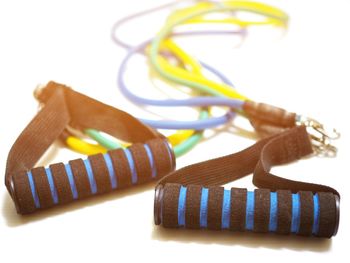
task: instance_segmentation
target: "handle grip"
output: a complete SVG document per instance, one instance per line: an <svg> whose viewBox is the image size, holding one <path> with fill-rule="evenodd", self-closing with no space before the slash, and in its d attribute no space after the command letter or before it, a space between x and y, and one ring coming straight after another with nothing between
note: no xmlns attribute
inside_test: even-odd
<svg viewBox="0 0 350 263"><path fill-rule="evenodd" d="M11 188L11 195L16 205L17 212L21 214L26 214L31 213L37 210L46 209L54 206L71 202L95 195L109 192L113 190L129 187L145 183L153 180L157 180L175 169L175 159L174 154L167 141L163 139L153 139L144 144L140 143L136 143L125 149L112 150L104 154L99 154L88 156L86 160L78 159L69 161L67 164L59 163L53 164L46 168L42 167L34 168L28 171L24 170L12 176Z"/></svg>
<svg viewBox="0 0 350 263"><path fill-rule="evenodd" d="M197 185L181 186L183 185L169 183L164 186L160 185L156 189L154 211L155 224L170 228L177 228L181 227L195 229L205 228L213 230L228 229L234 231L249 231L265 233L270 232L281 234L292 234L330 238L337 233L339 221L339 197L329 192L313 193L309 191L301 191L297 193L292 193L288 190L279 190L272 192L267 189L257 189L253 192L238 188L225 189L217 186L207 188Z"/></svg>

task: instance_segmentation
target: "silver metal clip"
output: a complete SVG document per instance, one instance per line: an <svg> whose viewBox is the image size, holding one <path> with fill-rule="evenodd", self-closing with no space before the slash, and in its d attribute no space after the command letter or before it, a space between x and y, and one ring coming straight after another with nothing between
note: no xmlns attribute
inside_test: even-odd
<svg viewBox="0 0 350 263"><path fill-rule="evenodd" d="M314 119L307 117L298 115L296 121L296 125L303 125L307 127L307 130L311 138L313 147L316 154L320 156L329 157L335 157L337 153L337 148L332 144L334 140L340 139L341 134L335 129L327 130L320 122Z"/></svg>

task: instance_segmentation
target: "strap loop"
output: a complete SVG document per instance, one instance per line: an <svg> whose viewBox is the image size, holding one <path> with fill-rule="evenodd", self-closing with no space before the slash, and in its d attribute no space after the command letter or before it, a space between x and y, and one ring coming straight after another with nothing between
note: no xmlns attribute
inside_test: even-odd
<svg viewBox="0 0 350 263"><path fill-rule="evenodd" d="M114 189L116 184L115 180L120 180L121 173L130 173L130 176L125 175L126 180L132 179L132 184L141 183L159 178L171 171L175 168L175 157L164 136L147 126L127 113L100 102L77 92L63 85L51 81L43 88L34 94L41 104L41 109L16 140L8 155L5 178L5 183L19 213L28 213L40 208L47 208L54 205L97 193L103 193ZM33 168L38 161L54 141L65 134L68 126L78 130L84 130L88 128L98 129L120 139L135 144L129 149L112 151L103 155L93 155L84 161L80 159L71 161L65 167L62 163L53 165L47 168L41 167ZM122 171L113 166L126 166ZM119 172L118 176L114 175L114 169ZM122 187L122 183L117 187Z"/></svg>
<svg viewBox="0 0 350 263"><path fill-rule="evenodd" d="M258 187L268 188L273 190L280 189L287 189L295 193L299 191L326 192L331 192L339 197L339 193L334 189L327 186L290 180L279 177L270 173L270 170L273 165L280 165L289 163L311 154L313 151L311 142L305 126L297 126L282 133L261 140L255 144L240 152L210 160L187 166L171 173L159 181L158 185L164 185L167 183L177 183L182 185L197 184L205 187L222 185L234 181L247 175L253 172L253 183Z"/></svg>
<svg viewBox="0 0 350 263"><path fill-rule="evenodd" d="M235 231L274 232L280 234L294 234L329 238L337 233L339 221L339 209L340 196L336 190L328 186L317 184L295 181L279 177L270 173L271 167L292 162L313 153L312 145L305 126L297 126L279 134L261 140L252 146L240 152L188 166L173 172L161 180L155 189L154 210L154 216L155 224L173 228L183 227L188 228L229 229ZM253 185L266 189L256 189L253 193L243 189L234 188L227 190L220 186L245 176L253 172Z"/></svg>

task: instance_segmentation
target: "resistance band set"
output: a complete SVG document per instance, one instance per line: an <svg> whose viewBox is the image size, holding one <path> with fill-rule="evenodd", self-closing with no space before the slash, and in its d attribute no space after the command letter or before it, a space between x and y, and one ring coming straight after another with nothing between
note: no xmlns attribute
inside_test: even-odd
<svg viewBox="0 0 350 263"><path fill-rule="evenodd" d="M286 164L312 154L336 156L336 149L331 142L341 135L336 131L327 131L320 122L268 104L255 102L238 92L228 78L212 66L193 57L175 42L176 38L186 38L199 36L235 35L242 39L247 37L249 26L269 26L286 29L289 17L280 9L257 2L232 1L177 1L131 15L120 20L113 26L112 37L116 44L126 49L127 53L120 65L117 78L117 85L123 95L137 105L177 108L186 107L198 109L198 120L160 120L138 119L127 113L86 96L62 84L50 82L33 93L40 104L40 110L19 136L9 152L6 169L5 183L19 214L27 214L92 196L153 181L157 182L154 201L154 223L163 227L242 231L266 232L331 238L338 232L340 194L334 189L324 185L288 180L270 173L271 168L276 165ZM231 124L237 115L249 120L259 140L252 146L237 153L195 164L176 170L176 158L186 153L202 140L204 130ZM159 99L143 97L129 86L126 76L132 57L145 56L149 66L150 83L160 82L185 94L185 99L171 98ZM130 45L118 37L118 30L130 21L163 10L172 10L164 24L154 37L136 45ZM52 164L47 167L34 167L55 140L60 140L72 150L88 155L86 159L78 159L63 163ZM226 189L221 186L231 182L253 173L253 184L258 188L253 191L239 188ZM168 138L155 129L175 130ZM248 20L240 18L243 13L255 14L256 19ZM226 111L221 115L213 114L213 106L222 108ZM218 29L204 30L196 25L214 25ZM227 25L232 26L233 30L227 30ZM219 27L226 24L225 30Z"/></svg>

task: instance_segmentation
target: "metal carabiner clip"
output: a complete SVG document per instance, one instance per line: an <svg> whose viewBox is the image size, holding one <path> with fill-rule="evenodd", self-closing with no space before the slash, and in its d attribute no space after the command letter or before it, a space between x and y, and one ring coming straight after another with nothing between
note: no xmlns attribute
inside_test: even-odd
<svg viewBox="0 0 350 263"><path fill-rule="evenodd" d="M306 126L311 139L314 150L317 155L327 157L335 157L337 153L337 147L332 144L334 140L339 139L341 135L336 129L328 130L318 121L312 118L307 117L299 115L297 115L296 120L296 125L302 125Z"/></svg>

